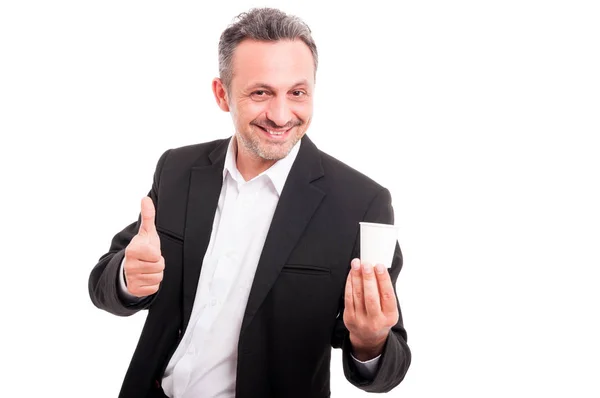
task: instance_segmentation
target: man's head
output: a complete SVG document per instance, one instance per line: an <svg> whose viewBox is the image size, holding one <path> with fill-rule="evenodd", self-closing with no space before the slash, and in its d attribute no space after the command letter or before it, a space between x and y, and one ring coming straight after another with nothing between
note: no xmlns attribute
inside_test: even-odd
<svg viewBox="0 0 600 398"><path fill-rule="evenodd" d="M223 32L219 44L219 67L220 77L213 80L213 90L219 106L222 110L231 112L238 139L238 154L267 161L275 161L285 157L306 132L311 120L316 70L318 61L316 45L312 39L310 30L306 24L296 17L287 15L276 9L263 8L251 10L238 16L236 21Z"/></svg>

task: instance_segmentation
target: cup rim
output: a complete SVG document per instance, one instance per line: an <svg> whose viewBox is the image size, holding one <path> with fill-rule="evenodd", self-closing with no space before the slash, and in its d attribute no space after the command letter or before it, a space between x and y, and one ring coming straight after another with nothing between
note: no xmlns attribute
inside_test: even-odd
<svg viewBox="0 0 600 398"><path fill-rule="evenodd" d="M366 226L383 228L390 229L397 229L398 227L394 225L390 224L375 223L367 222L359 222L360 225L364 225Z"/></svg>

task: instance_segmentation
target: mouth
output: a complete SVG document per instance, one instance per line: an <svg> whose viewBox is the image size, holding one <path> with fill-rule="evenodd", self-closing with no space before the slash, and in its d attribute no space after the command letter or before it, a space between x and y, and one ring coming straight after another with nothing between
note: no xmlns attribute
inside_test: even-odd
<svg viewBox="0 0 600 398"><path fill-rule="evenodd" d="M293 128L294 127L287 129L275 129L267 128L257 125L256 125L266 136L272 139L277 140L282 140L286 138L289 134L289 133Z"/></svg>

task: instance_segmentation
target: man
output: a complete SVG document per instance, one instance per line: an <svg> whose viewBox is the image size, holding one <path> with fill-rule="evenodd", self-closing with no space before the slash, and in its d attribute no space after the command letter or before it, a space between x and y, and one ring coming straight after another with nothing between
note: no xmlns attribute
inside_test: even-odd
<svg viewBox="0 0 600 398"><path fill-rule="evenodd" d="M401 382L411 361L394 286L403 262L398 245L390 271L380 265L362 264L358 258L359 221L394 223L390 194L385 188L317 149L305 134L311 121L318 52L306 24L275 9L255 9L243 14L222 34L219 45L220 78L214 79L212 87L218 106L232 116L236 132L232 138L165 151L158 163L151 192L142 202L140 218L115 236L110 248L91 272L89 283L90 296L95 305L117 315L127 316L147 308L148 316L121 390L121 397L176 397L301 398L330 396L330 347L342 348L345 377L354 385L369 392L387 392Z"/></svg>

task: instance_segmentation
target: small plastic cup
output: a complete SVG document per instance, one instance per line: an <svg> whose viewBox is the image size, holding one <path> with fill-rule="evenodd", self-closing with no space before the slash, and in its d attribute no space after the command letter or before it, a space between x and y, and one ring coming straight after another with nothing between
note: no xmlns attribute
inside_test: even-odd
<svg viewBox="0 0 600 398"><path fill-rule="evenodd" d="M361 262L369 263L374 266L377 264L382 264L388 268L391 267L399 230L397 226L386 224L359 222L360 226L360 256Z"/></svg>

